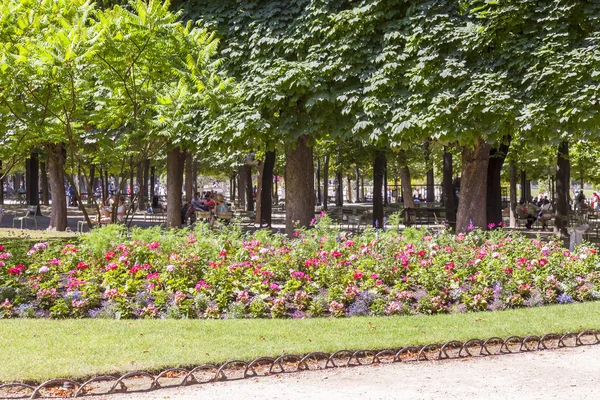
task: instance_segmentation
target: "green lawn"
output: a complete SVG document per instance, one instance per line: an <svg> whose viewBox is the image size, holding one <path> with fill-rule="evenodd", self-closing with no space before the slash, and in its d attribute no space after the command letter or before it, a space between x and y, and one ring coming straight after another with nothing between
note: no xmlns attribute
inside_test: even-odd
<svg viewBox="0 0 600 400"><path fill-rule="evenodd" d="M31 320L17 319L0 321L0 381L40 381L54 377L67 377L80 378L103 373L116 373L138 369L151 370L172 366L193 365L237 359L249 360L259 356L275 356L287 353L301 354L316 351L331 352L342 349L379 349L446 341L499 336L538 334L600 328L600 302L587 303L495 312L407 317L370 317L338 319L276 320L135 320L131 321L101 320Z"/></svg>

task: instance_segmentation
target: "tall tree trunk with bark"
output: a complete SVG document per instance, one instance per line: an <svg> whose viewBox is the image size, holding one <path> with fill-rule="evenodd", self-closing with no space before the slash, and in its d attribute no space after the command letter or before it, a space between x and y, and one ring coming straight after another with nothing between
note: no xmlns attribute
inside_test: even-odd
<svg viewBox="0 0 600 400"><path fill-rule="evenodd" d="M252 165L245 165L243 170L245 175L245 179L244 180L245 184L246 204L246 210L251 212L255 210L254 203L253 189L252 170Z"/></svg>
<svg viewBox="0 0 600 400"><path fill-rule="evenodd" d="M191 152L186 152L185 159L185 181L184 185L185 189L185 198L187 202L191 201L193 197L193 173L194 161Z"/></svg>
<svg viewBox="0 0 600 400"><path fill-rule="evenodd" d="M473 147L464 147L462 151L462 167L460 193L460 199L458 207L457 218L456 231L462 233L467 232L471 224L476 228L487 229L486 198L487 174L490 152L490 145L486 143L483 139L479 139Z"/></svg>
<svg viewBox="0 0 600 400"><path fill-rule="evenodd" d="M509 169L510 189L509 187L510 204L509 209L510 207L510 219L509 226L512 228L516 228L517 224L517 217L516 213L517 201L517 169L515 163L511 160L509 164Z"/></svg>
<svg viewBox="0 0 600 400"><path fill-rule="evenodd" d="M265 159L263 165L262 178L261 203L260 226L271 226L272 222L272 214L273 174L276 157L275 151L267 151L265 154Z"/></svg>
<svg viewBox="0 0 600 400"><path fill-rule="evenodd" d="M509 147L509 143L503 143L497 148L491 149L487 172L486 200L487 206L487 224L497 224L502 222L502 199L501 176L501 172Z"/></svg>
<svg viewBox="0 0 600 400"><path fill-rule="evenodd" d="M375 155L373 165L373 227L379 228L383 228L384 211L383 204L383 183L385 174L386 156L385 151L381 150L378 150Z"/></svg>
<svg viewBox="0 0 600 400"><path fill-rule="evenodd" d="M323 177L323 210L327 211L328 207L329 193L329 155L324 156Z"/></svg>
<svg viewBox="0 0 600 400"><path fill-rule="evenodd" d="M263 184L262 180L264 165L264 163L260 160L256 166L257 172L256 182L257 182L256 186L255 203L256 201L255 208L255 223L260 225L261 221L261 211L262 203L261 205L262 184Z"/></svg>
<svg viewBox="0 0 600 400"><path fill-rule="evenodd" d="M424 146L425 148L425 154L426 176L426 192L427 190L426 199L427 203L435 203L435 193L434 172L433 163L431 159L431 151L429 142L425 142Z"/></svg>
<svg viewBox="0 0 600 400"><path fill-rule="evenodd" d="M184 154L179 147L175 147L167 153L167 227L172 228L181 227L182 223L181 214L181 206L183 178L183 170Z"/></svg>
<svg viewBox="0 0 600 400"><path fill-rule="evenodd" d="M87 193L87 202L90 206L93 202L95 192L95 188L94 184L95 180L95 175L96 165L91 163L90 168L90 172L89 179L87 184L88 188Z"/></svg>
<svg viewBox="0 0 600 400"><path fill-rule="evenodd" d="M347 193L347 197L348 203L352 203L352 184L351 177L348 175L346 178Z"/></svg>
<svg viewBox="0 0 600 400"><path fill-rule="evenodd" d="M336 206L338 207L342 207L343 205L343 176L339 166L338 169L336 173L336 180L337 184L336 191Z"/></svg>
<svg viewBox="0 0 600 400"><path fill-rule="evenodd" d="M406 154L404 150L401 150L398 154L398 160L400 172L400 176L402 189L402 195L404 202L404 209L415 207L412 193L410 171L409 167L408 167Z"/></svg>
<svg viewBox="0 0 600 400"><path fill-rule="evenodd" d="M308 227L315 214L314 171L313 154L313 150L308 143L308 137L304 135L299 137L294 146L288 146L286 150L285 186L286 194L285 198L286 212L286 231L290 236L293 232L295 223L302 227Z"/></svg>
<svg viewBox="0 0 600 400"><path fill-rule="evenodd" d="M443 161L443 190L446 219L450 228L455 230L456 226L456 209L455 196L453 182L453 159L452 155L447 148L444 148Z"/></svg>
<svg viewBox="0 0 600 400"><path fill-rule="evenodd" d="M156 173L156 168L157 167L153 166L150 169L150 183L149 181L150 189L150 200L154 208L154 202L155 204L154 197L159 194L157 193L156 192L156 178L155 171Z"/></svg>
<svg viewBox="0 0 600 400"><path fill-rule="evenodd" d="M143 172L143 176L142 181L140 187L140 203L146 203L148 202L149 192L150 162L149 158L144 160Z"/></svg>
<svg viewBox="0 0 600 400"><path fill-rule="evenodd" d="M48 164L50 188L52 195L52 205L49 225L48 230L55 231L65 231L67 226L67 211L66 196L64 182L63 167L66 161L64 148L62 144L50 144L45 146L49 157Z"/></svg>
<svg viewBox="0 0 600 400"><path fill-rule="evenodd" d="M36 214L41 216L39 205L39 162L38 153L32 152L29 158L26 162L27 188L27 197L29 206L36 206Z"/></svg>
<svg viewBox="0 0 600 400"><path fill-rule="evenodd" d="M569 144L566 140L559 144L556 174L556 209L554 229L555 234L564 238L568 237L567 228L569 224L568 216L569 206L570 169L569 152Z"/></svg>
<svg viewBox="0 0 600 400"><path fill-rule="evenodd" d="M361 201L360 196L360 174L359 167L357 164L355 168L356 189L355 198L356 196L356 202L358 203Z"/></svg>

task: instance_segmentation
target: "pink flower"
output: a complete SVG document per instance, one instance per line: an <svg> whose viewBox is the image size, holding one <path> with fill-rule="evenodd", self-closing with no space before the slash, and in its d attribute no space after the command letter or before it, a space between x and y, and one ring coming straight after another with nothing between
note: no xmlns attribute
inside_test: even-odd
<svg viewBox="0 0 600 400"><path fill-rule="evenodd" d="M146 277L147 280L159 279L160 277L159 273L157 272L153 272L149 274Z"/></svg>
<svg viewBox="0 0 600 400"><path fill-rule="evenodd" d="M26 268L24 265L20 264L8 269L7 273L13 275L17 275L21 274L22 271L26 269Z"/></svg>
<svg viewBox="0 0 600 400"><path fill-rule="evenodd" d="M50 270L47 266L44 266L40 267L40 268L38 272L41 273L45 273L49 271Z"/></svg>
<svg viewBox="0 0 600 400"><path fill-rule="evenodd" d="M175 266L173 265L169 265L167 266L166 267L166 271L171 272L175 270Z"/></svg>
<svg viewBox="0 0 600 400"><path fill-rule="evenodd" d="M278 291L280 290L280 286L279 285L275 283L271 283L269 287L271 290Z"/></svg>
<svg viewBox="0 0 600 400"><path fill-rule="evenodd" d="M149 243L147 246L148 249L158 249L160 247L160 243L156 241Z"/></svg>
<svg viewBox="0 0 600 400"><path fill-rule="evenodd" d="M197 291L200 291L204 289L209 289L210 287L204 280L199 280L195 286L195 290Z"/></svg>
<svg viewBox="0 0 600 400"><path fill-rule="evenodd" d="M82 271L88 269L88 264L87 264L84 262L79 262L76 267L77 269Z"/></svg>
<svg viewBox="0 0 600 400"><path fill-rule="evenodd" d="M342 253L336 250L334 250L331 254L332 257L339 257L343 254Z"/></svg>
<svg viewBox="0 0 600 400"><path fill-rule="evenodd" d="M115 255L115 253L113 252L107 252L105 255L105 259L107 260L111 260Z"/></svg>
<svg viewBox="0 0 600 400"><path fill-rule="evenodd" d="M354 273L353 278L355 279L353 280L358 280L363 278L363 273L359 271L359 272Z"/></svg>
<svg viewBox="0 0 600 400"><path fill-rule="evenodd" d="M11 258L12 256L12 254L10 253L2 253L1 255L0 253L0 258L1 260L5 260Z"/></svg>
<svg viewBox="0 0 600 400"><path fill-rule="evenodd" d="M118 266L116 263L112 262L113 263L109 263L105 268L105 271L110 271L115 270L119 267Z"/></svg>
<svg viewBox="0 0 600 400"><path fill-rule="evenodd" d="M377 279L380 277L376 274L374 273L369 276L373 279Z"/></svg>

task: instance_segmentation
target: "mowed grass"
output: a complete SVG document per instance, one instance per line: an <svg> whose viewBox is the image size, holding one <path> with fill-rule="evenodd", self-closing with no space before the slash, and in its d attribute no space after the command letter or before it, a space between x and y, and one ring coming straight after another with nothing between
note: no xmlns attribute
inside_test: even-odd
<svg viewBox="0 0 600 400"><path fill-rule="evenodd" d="M4 228L0 228L0 243L4 240L18 240L22 239L37 240L45 240L57 238L61 239L70 238L76 238L77 234L74 232L63 232L51 231L32 229L20 229ZM29 220L29 227L33 227L33 223Z"/></svg>
<svg viewBox="0 0 600 400"><path fill-rule="evenodd" d="M135 320L127 321L83 319L79 320L35 320L17 319L0 321L0 382L19 381L37 382L56 377L83 378L98 374L143 370L155 371L166 367L195 365L212 362L219 363L232 359L250 360L260 356L276 356L287 353L302 354L314 351L332 352L342 349L380 349L413 345L498 336L541 334L553 332L558 333L600 328L600 302L585 303L514 310L509 311L409 317L369 317L338 319L273 320Z"/></svg>

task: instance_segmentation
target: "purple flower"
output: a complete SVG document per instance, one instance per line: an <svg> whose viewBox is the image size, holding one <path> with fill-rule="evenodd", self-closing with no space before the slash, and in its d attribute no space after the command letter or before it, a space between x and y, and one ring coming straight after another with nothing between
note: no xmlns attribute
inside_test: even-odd
<svg viewBox="0 0 600 400"><path fill-rule="evenodd" d="M468 227L468 231L471 231L475 229L475 227L474 227L472 219L470 219L470 222Z"/></svg>
<svg viewBox="0 0 600 400"><path fill-rule="evenodd" d="M573 302L573 298L568 294L566 293L561 293L557 298L557 300L559 304L568 304Z"/></svg>

